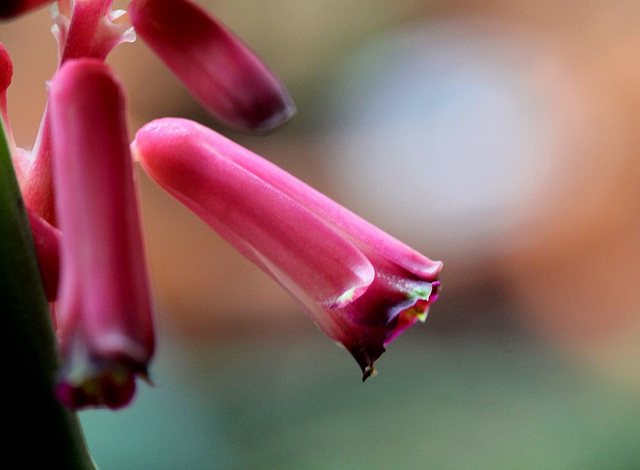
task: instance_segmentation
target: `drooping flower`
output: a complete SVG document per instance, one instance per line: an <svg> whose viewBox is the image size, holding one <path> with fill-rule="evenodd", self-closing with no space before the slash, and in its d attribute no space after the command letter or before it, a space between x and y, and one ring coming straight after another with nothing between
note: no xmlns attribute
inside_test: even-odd
<svg viewBox="0 0 640 470"><path fill-rule="evenodd" d="M155 52L203 105L211 113L225 123L241 128L261 130L269 130L281 124L291 117L295 110L293 103L284 86L257 56L238 38L217 20L189 0L132 0L128 11L136 32Z"/></svg>
<svg viewBox="0 0 640 470"><path fill-rule="evenodd" d="M132 146L134 155L149 175L161 186L183 203L243 254L270 275L302 303L313 319L330 337L344 345L356 359L363 372L363 380L374 373L373 363L385 350L385 345L416 321L425 319L430 305L437 297L441 264L426 258L276 166L209 129L191 121L182 119L166 118L151 122L138 131Z"/></svg>
<svg viewBox="0 0 640 470"><path fill-rule="evenodd" d="M136 375L144 376L154 348L152 309L145 257L125 117L125 98L121 85L108 66L96 59L69 59L54 77L50 90L50 105L57 218L62 232L60 286L56 310L59 340L64 363L57 392L61 400L72 407L103 405L116 408L129 402L134 392Z"/></svg>

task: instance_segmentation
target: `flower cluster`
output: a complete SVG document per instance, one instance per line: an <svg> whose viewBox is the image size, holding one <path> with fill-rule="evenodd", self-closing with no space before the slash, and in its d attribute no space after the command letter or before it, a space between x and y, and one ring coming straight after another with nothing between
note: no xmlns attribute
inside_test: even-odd
<svg viewBox="0 0 640 470"><path fill-rule="evenodd" d="M190 0L133 0L126 11L111 11L112 0L5 1L0 17L12 17L52 2L53 31L59 45L59 66L49 85L48 102L34 147L29 151L16 147L9 125L5 92L11 81L12 68L8 53L0 45L0 111L35 241L41 273L56 330L63 362L56 391L60 400L74 408L89 406L122 407L134 395L136 376L145 378L154 347L153 304L146 263L133 170L135 160L157 182L299 300L316 323L332 338L346 347L363 370L363 380L375 373L373 364L393 338L417 321L423 321L438 292L440 264L419 254L279 168L206 127L185 119L164 118L142 126L131 143L127 133L125 91L114 71L103 61L115 46L138 36L158 55L211 114L227 125L248 130L270 130L290 118L295 108L284 86L251 50L218 21Z"/></svg>

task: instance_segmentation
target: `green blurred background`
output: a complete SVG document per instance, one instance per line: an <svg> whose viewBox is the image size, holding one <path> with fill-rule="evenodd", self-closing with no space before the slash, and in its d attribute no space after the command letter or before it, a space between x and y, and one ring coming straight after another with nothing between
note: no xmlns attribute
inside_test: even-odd
<svg viewBox="0 0 640 470"><path fill-rule="evenodd" d="M129 90L131 133L150 119L166 116L190 117L216 129L280 165L430 257L444 261L442 294L426 322L398 337L378 363L379 375L362 385L358 367L346 351L327 340L289 296L139 172L140 191L150 263L158 310L158 355L150 371L153 385L141 383L134 404L121 411L89 410L80 413L90 449L101 470L130 469L296 469L640 469L640 293L640 4L632 1L406 0L200 1L264 58L290 89L299 112L287 126L268 135L252 136L230 131L214 123L141 41L120 46L109 59ZM9 96L9 113L19 146L31 147L45 101L45 82L56 68L56 49L46 8L0 27L0 39L13 57L15 73Z"/></svg>

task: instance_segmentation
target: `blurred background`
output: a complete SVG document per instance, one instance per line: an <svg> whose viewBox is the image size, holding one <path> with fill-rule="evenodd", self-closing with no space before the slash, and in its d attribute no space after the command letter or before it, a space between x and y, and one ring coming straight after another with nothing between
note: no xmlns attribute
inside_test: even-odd
<svg viewBox="0 0 640 470"><path fill-rule="evenodd" d="M131 134L146 121L163 116L189 117L214 128L278 164L433 259L444 260L441 295L426 323L404 333L378 362L379 376L362 385L356 361L321 333L287 294L139 172L141 200L158 313L159 350L151 372L152 386L142 383L133 405L121 411L85 411L80 414L91 451L100 469L312 469L640 469L640 16L640 3L628 0L484 0L295 0L198 0L256 50L288 86L299 113L283 128L268 135L253 136L232 132L213 121L141 42L119 46L109 58L129 91ZM9 95L9 113L19 146L31 147L45 102L45 82L56 69L56 48L46 7L15 22L0 24L0 39L14 59L15 74Z"/></svg>

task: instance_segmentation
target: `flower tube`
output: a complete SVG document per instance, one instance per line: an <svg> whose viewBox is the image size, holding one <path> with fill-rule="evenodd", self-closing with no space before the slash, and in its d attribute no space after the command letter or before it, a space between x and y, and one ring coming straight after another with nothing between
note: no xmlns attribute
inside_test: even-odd
<svg viewBox="0 0 640 470"><path fill-rule="evenodd" d="M438 279L441 263L430 260L360 218L276 166L209 129L194 122L182 119L166 118L151 122L138 131L131 148L147 173L159 184L184 204L237 249L271 276L301 302L315 322L332 338L346 347L356 359L363 372L363 381L374 373L373 363L385 350L385 345L416 321L425 319L430 305L437 297Z"/></svg>
<svg viewBox="0 0 640 470"><path fill-rule="evenodd" d="M60 284L56 311L59 336L64 363L57 392L63 402L74 408L104 405L115 408L125 405L133 397L136 375L146 376L147 365L153 353L154 339L150 293L134 183L133 167L128 143L125 116L125 100L122 88L108 66L96 59L69 59L53 79L50 91L50 113L52 130L54 179L56 187L56 212L62 234Z"/></svg>
<svg viewBox="0 0 640 470"><path fill-rule="evenodd" d="M128 11L137 35L160 57L210 113L231 126L256 130L269 130L285 122L296 110L284 86L266 66L245 44L218 21L189 0L132 0Z"/></svg>

